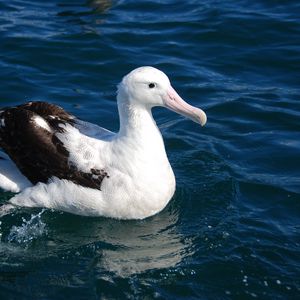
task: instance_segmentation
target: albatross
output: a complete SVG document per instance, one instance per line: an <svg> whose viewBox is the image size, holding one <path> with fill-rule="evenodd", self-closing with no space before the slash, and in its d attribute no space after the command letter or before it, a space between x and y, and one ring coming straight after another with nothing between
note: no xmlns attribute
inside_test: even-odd
<svg viewBox="0 0 300 300"><path fill-rule="evenodd" d="M145 66L135 69L124 77L118 87L117 100L120 122L119 132L114 133L97 125L81 120L70 114L58 106L44 102L29 102L21 105L0 110L0 189L16 193L4 206L9 208L22 207L43 207L85 216L103 216L121 219L142 219L153 215L161 211L171 199L175 191L175 178L166 153L162 136L151 113L151 109L156 106L165 107L202 125L206 123L206 114L199 108L190 105L181 98L171 85L168 76L154 67Z"/></svg>

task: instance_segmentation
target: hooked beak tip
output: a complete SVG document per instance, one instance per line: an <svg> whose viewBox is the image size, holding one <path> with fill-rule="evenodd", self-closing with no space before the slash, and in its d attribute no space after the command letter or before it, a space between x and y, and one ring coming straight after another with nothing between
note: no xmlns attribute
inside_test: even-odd
<svg viewBox="0 0 300 300"><path fill-rule="evenodd" d="M165 106L173 111L178 113L186 117L203 126L205 125L207 121L207 117L204 111L199 108L190 105L183 100L171 86L169 91L164 99L165 103Z"/></svg>
<svg viewBox="0 0 300 300"><path fill-rule="evenodd" d="M199 110L199 122L202 127L206 124L207 120L207 116L206 116L205 112L200 109Z"/></svg>

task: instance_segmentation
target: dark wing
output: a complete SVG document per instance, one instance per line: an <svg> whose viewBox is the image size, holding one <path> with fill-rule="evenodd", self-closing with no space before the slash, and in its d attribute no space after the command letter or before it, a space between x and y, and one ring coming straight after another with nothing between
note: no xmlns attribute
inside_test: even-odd
<svg viewBox="0 0 300 300"><path fill-rule="evenodd" d="M35 102L30 102L20 105L15 108L19 109L23 109L32 112L46 120L49 125L53 128L57 130L59 130L60 129L59 124L61 124L68 123L73 124L75 120L74 116L68 113L62 108L56 105L45 102L37 101Z"/></svg>
<svg viewBox="0 0 300 300"><path fill-rule="evenodd" d="M60 125L65 123L74 124L75 120L74 116L70 115L61 108L57 106L43 102L29 102L29 103L11 108L4 109L0 113L0 146L10 157L15 163L22 173L34 184L41 182L46 182L53 176L63 179L70 180L77 184L91 188L100 189L102 180L108 175L103 170L91 169L89 173L82 172L73 166L69 165L68 161L69 153L62 143L54 134L58 131L64 131ZM52 130L48 130L43 127L38 125L36 121L37 116L43 118Z"/></svg>

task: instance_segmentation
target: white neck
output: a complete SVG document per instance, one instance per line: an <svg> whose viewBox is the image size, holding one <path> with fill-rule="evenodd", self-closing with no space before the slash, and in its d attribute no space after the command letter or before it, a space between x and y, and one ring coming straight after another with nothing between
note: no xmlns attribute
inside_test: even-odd
<svg viewBox="0 0 300 300"><path fill-rule="evenodd" d="M119 114L120 122L119 137L124 137L136 140L139 142L146 140L151 141L151 143L158 143L159 146L163 141L160 132L152 115L151 109L144 106L132 105L125 103L120 102L118 105Z"/></svg>

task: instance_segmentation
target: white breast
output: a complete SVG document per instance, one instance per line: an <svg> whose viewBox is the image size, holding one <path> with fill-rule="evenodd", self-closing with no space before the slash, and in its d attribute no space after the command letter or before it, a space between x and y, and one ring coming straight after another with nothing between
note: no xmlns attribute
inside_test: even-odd
<svg viewBox="0 0 300 300"><path fill-rule="evenodd" d="M107 195L107 198L112 198L115 203L128 213L143 218L147 216L152 215L163 209L173 195L175 190L175 178L164 149L162 139L160 143L156 143L154 147L148 147L144 148L140 145L133 145L127 141L123 143L119 140L117 141L118 145L113 143L112 159L112 163L107 170L108 174L112 174L109 179L103 181L102 189L103 193Z"/></svg>

